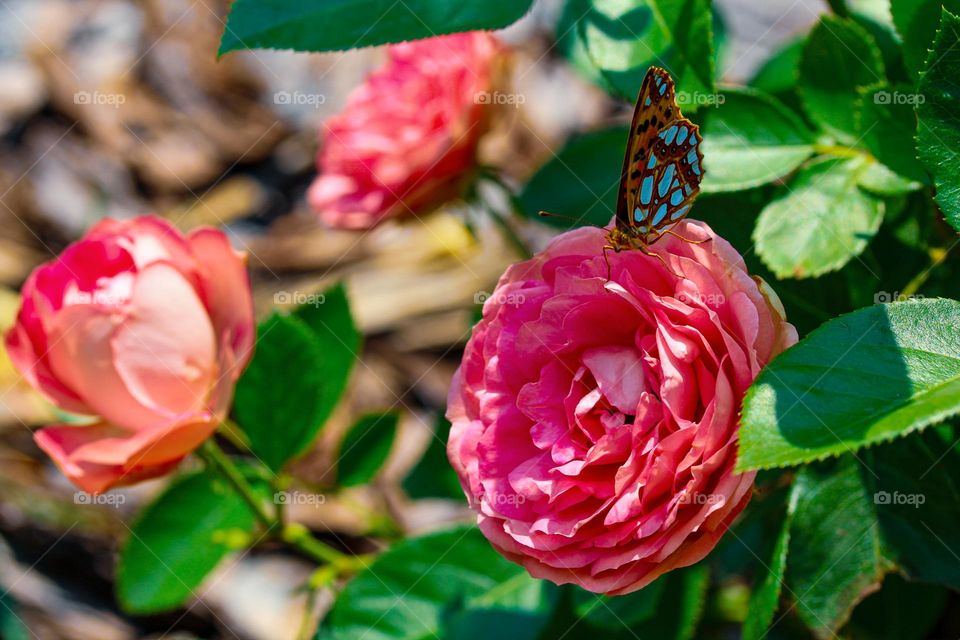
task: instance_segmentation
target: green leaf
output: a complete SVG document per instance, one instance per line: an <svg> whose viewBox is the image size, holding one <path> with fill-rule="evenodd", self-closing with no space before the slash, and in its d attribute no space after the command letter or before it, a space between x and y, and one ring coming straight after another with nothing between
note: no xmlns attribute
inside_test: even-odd
<svg viewBox="0 0 960 640"><path fill-rule="evenodd" d="M319 304L303 305L296 309L294 315L312 330L324 356L312 365L319 373L323 381L320 390L320 400L317 416L318 424L323 425L331 415L347 386L352 369L358 359L361 350L362 336L353 319L345 287L341 284L337 284L321 294ZM313 440L316 433L304 435L301 446L305 449Z"/></svg>
<svg viewBox="0 0 960 640"><path fill-rule="evenodd" d="M540 220L559 228L568 228L587 225L607 226L614 217L624 155L630 128L616 127L575 137L553 158L537 171L518 196L521 209L528 216L536 218L541 210L573 219L546 217Z"/></svg>
<svg viewBox="0 0 960 640"><path fill-rule="evenodd" d="M902 195L919 190L923 187L921 183L904 178L892 171L882 164L874 161L869 163L858 179L858 186L871 193L883 197L889 197Z"/></svg>
<svg viewBox="0 0 960 640"><path fill-rule="evenodd" d="M703 130L703 152L708 166L702 186L703 192L716 192L742 190L771 182L791 172L813 154L813 137L803 122L774 99L758 92L746 90L728 90L723 93L723 102L707 114Z"/></svg>
<svg viewBox="0 0 960 640"><path fill-rule="evenodd" d="M873 509L872 498L861 483L858 465L851 457L847 456L828 464L806 467L796 477L797 506L791 529L787 575L788 594L795 604L798 615L818 638L831 638L846 622L857 603L881 584L884 575L895 567L885 555Z"/></svg>
<svg viewBox="0 0 960 640"><path fill-rule="evenodd" d="M500 556L475 527L461 527L402 541L380 555L372 565L346 586L318 632L318 640L352 640L361 636L368 640L420 640L426 638L460 639L456 634L467 628L462 617L482 612L471 619L477 624L488 624L498 620L501 634L506 629L522 631L518 639L533 639L547 621L555 589L548 583L530 578L524 569Z"/></svg>
<svg viewBox="0 0 960 640"><path fill-rule="evenodd" d="M905 87L892 88L882 83L858 89L857 131L861 144L889 169L911 181L924 183L928 180L925 170L917 159L916 130L916 116L913 105L921 96Z"/></svg>
<svg viewBox="0 0 960 640"><path fill-rule="evenodd" d="M388 457L397 431L399 416L393 412L371 414L361 417L347 433L341 445L337 466L338 472L338 484L347 487L364 484L373 479Z"/></svg>
<svg viewBox="0 0 960 640"><path fill-rule="evenodd" d="M795 484L790 494L787 510L769 562L763 566L762 580L754 587L742 633L742 640L759 640L765 636L772 622L778 606L787 563L787 554L790 542L790 531L800 492Z"/></svg>
<svg viewBox="0 0 960 640"><path fill-rule="evenodd" d="M20 608L18 604L8 592L0 594L0 636L6 640L27 640L32 637L36 637L25 624L20 615Z"/></svg>
<svg viewBox="0 0 960 640"><path fill-rule="evenodd" d="M558 32L574 29L578 37L571 54L575 58L588 61L617 95L632 102L636 96L649 66L654 65L665 67L677 83L678 101L682 107L692 111L710 100L714 92L713 19L709 0L569 0Z"/></svg>
<svg viewBox="0 0 960 640"><path fill-rule="evenodd" d="M315 336L305 324L296 318L274 314L259 324L257 347L254 357L237 384L234 405L236 420L249 439L253 453L274 471L279 470L289 459L302 451L313 439L323 422L320 418L321 396L320 390L327 382L319 365L325 356Z"/></svg>
<svg viewBox="0 0 960 640"><path fill-rule="evenodd" d="M221 480L205 472L180 476L153 502L143 510L132 527L121 551L117 576L117 594L123 608L132 614L146 614L175 609L192 597L203 580L231 550L226 538L234 531L250 532L255 524L254 515L242 498Z"/></svg>
<svg viewBox="0 0 960 640"><path fill-rule="evenodd" d="M798 39L789 43L770 57L757 72L750 81L750 86L771 95L790 92L798 82L799 66L804 46L804 40Z"/></svg>
<svg viewBox="0 0 960 640"><path fill-rule="evenodd" d="M930 636L948 601L947 592L941 588L907 581L895 574L888 574L880 590L867 597L855 610L843 637L849 637L853 640L874 640L878 638L895 638L899 640L922 640Z"/></svg>
<svg viewBox="0 0 960 640"><path fill-rule="evenodd" d="M960 147L960 49L956 46L960 37L960 18L944 10L941 25L920 84L920 94L925 100L918 106L919 124L918 143L920 159L933 176L937 190L936 201L947 220L955 230L960 231L960 160L957 151Z"/></svg>
<svg viewBox="0 0 960 640"><path fill-rule="evenodd" d="M854 21L827 15L823 17L811 33L804 48L799 67L799 84L802 98L808 114L829 133L846 141L855 141L856 126L855 115L858 99L857 88L875 84L884 80L884 69L880 52L871 35Z"/></svg>
<svg viewBox="0 0 960 640"><path fill-rule="evenodd" d="M927 427L960 412L960 331L960 302L944 299L929 299L910 302L871 306L830 321L774 360L759 375L745 397L737 469L744 470L792 465L849 452Z"/></svg>
<svg viewBox="0 0 960 640"><path fill-rule="evenodd" d="M437 420L428 446L420 460L403 481L402 486L407 495L413 499L436 498L447 498L462 500L464 495L457 475L449 463L446 452L446 443L449 436L450 422L441 414Z"/></svg>
<svg viewBox="0 0 960 640"><path fill-rule="evenodd" d="M521 0L503 3L491 3L479 0L349 0L234 0L220 44L220 55L235 50L260 48L289 49L300 51L336 51L432 37L436 35L473 30L489 30L503 28L518 20L529 11L533 0Z"/></svg>
<svg viewBox="0 0 960 640"><path fill-rule="evenodd" d="M799 278L815 277L842 267L851 259L861 254L882 223L884 203L859 190L857 184L866 167L865 163L856 159L819 161L802 169L790 184L786 195L772 202L762 211L753 235L758 253L766 266L780 278L792 277Z"/></svg>
<svg viewBox="0 0 960 640"><path fill-rule="evenodd" d="M942 7L954 14L960 14L960 0L891 0L891 10L894 22L903 42L903 51L905 62L909 70L916 76L924 69L931 46L934 42L938 26L941 22Z"/></svg>

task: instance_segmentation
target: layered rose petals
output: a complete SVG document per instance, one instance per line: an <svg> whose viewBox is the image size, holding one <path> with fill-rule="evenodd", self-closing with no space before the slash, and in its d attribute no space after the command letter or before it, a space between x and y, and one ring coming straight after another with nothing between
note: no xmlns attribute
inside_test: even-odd
<svg viewBox="0 0 960 640"><path fill-rule="evenodd" d="M475 328L450 392L448 416L453 423L447 451L485 535L502 554L526 567L533 576L609 594L624 594L641 588L667 571L694 563L706 556L750 498L754 474L734 474L739 411L743 394L764 364L797 339L795 328L785 322L779 300L750 277L738 252L701 222L680 223L678 234L704 243L694 244L667 235L653 247L666 263L637 251L607 254L610 277L603 253L605 230L585 227L563 234L533 259L510 267L484 306L483 319Z"/></svg>
<svg viewBox="0 0 960 640"><path fill-rule="evenodd" d="M495 59L502 50L495 37L485 32L470 32L389 46L387 62L352 94L343 111L327 121L318 160L319 176L309 190L308 201L325 223L336 227L354 229L370 228L386 218L416 213L457 196L465 173L474 166L477 143L485 128L484 115L495 69Z"/></svg>
<svg viewBox="0 0 960 640"><path fill-rule="evenodd" d="M97 492L164 473L211 434L229 408L233 385L252 354L254 335L252 300L243 257L232 249L224 233L211 229L199 229L186 237L160 218L144 217L128 222L104 220L59 257L35 269L22 289L23 302L15 325L6 336L6 347L16 367L31 383L65 411L91 416L94 422L81 426L51 426L36 433L36 440L75 484L88 491Z"/></svg>

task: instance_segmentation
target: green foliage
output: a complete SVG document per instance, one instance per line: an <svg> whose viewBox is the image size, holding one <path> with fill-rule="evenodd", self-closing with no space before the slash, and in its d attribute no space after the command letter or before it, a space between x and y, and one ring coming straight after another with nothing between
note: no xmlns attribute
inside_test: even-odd
<svg viewBox="0 0 960 640"><path fill-rule="evenodd" d="M252 452L264 463L275 471L310 445L336 405L346 386L350 371L359 351L360 335L353 323L343 287L337 286L315 298L316 304L301 307L292 315L273 314L259 325L257 349L254 357L236 386L234 412L237 420L250 442Z"/></svg>
<svg viewBox="0 0 960 640"><path fill-rule="evenodd" d="M921 73L924 68L938 28L941 23L942 10L945 9L954 14L960 14L960 0L890 0L892 17L903 42L903 55L908 68L915 76Z"/></svg>
<svg viewBox="0 0 960 640"><path fill-rule="evenodd" d="M220 55L235 50L256 48L289 49L300 51L336 51L431 37L436 35L473 30L502 28L516 21L529 11L533 0L493 4L479 0L405 0L401 2L390 0L301 0L294 2L283 0L234 0L220 44Z"/></svg>
<svg viewBox="0 0 960 640"><path fill-rule="evenodd" d="M451 425L444 415L439 415L427 448L420 460L403 481L403 489L412 499L431 498L447 498L460 500L464 497L456 472L451 467L446 454L446 445Z"/></svg>
<svg viewBox="0 0 960 640"><path fill-rule="evenodd" d="M145 614L175 609L194 596L202 581L234 547L232 540L247 538L254 526L254 515L242 498L221 480L207 472L198 472L179 477L141 513L132 527L121 551L117 579L118 598L124 609L130 613Z"/></svg>
<svg viewBox="0 0 960 640"><path fill-rule="evenodd" d="M744 90L730 90L723 93L723 103L705 113L703 153L705 157L705 176L701 186L704 192L735 191L763 185L789 174L814 153L813 136L802 121L776 100L759 92Z"/></svg>
<svg viewBox="0 0 960 640"><path fill-rule="evenodd" d="M855 116L859 88L875 84L885 79L882 57L871 35L855 22L830 16L824 16L807 39L799 65L799 85L804 105L809 115L828 132L845 141L856 141L856 126Z"/></svg>
<svg viewBox="0 0 960 640"><path fill-rule="evenodd" d="M570 55L591 71L617 95L631 101L635 99L643 77L650 65L665 67L677 82L679 100L687 110L696 110L699 101L708 99L714 91L713 17L709 0L568 0L559 28L561 35L571 29L577 38L570 46Z"/></svg>
<svg viewBox="0 0 960 640"><path fill-rule="evenodd" d="M830 321L768 365L753 384L745 399L740 440L739 469L752 469L791 465L854 451L866 445L894 438L936 423L960 411L960 335L954 329L960 322L960 301L933 299L873 306Z"/></svg>
<svg viewBox="0 0 960 640"><path fill-rule="evenodd" d="M867 165L859 160L832 159L820 161L801 170L785 195L769 204L760 215L754 233L757 251L768 268L780 278L792 277L797 278L815 277L842 267L850 260L860 255L879 228L883 218L884 202L858 189L858 181Z"/></svg>
<svg viewBox="0 0 960 640"><path fill-rule="evenodd" d="M586 225L607 226L615 213L615 205L629 128L616 127L583 135L571 141L533 176L518 196L521 210L526 216L535 217L542 210L562 217L544 217L542 221L560 228L568 228Z"/></svg>
<svg viewBox="0 0 960 640"><path fill-rule="evenodd" d="M947 220L956 230L960 230L960 164L957 157L957 151L960 147L960 48L956 45L960 39L960 18L945 10L920 85L920 94L924 101L918 107L920 119L918 141L921 159L933 176L937 189L936 200Z"/></svg>
<svg viewBox="0 0 960 640"><path fill-rule="evenodd" d="M349 487L367 483L372 480L388 457L396 435L399 416L395 413L364 415L351 427L341 445L337 464L338 472L338 485Z"/></svg>
<svg viewBox="0 0 960 640"><path fill-rule="evenodd" d="M502 634L504 629L510 629L511 638L535 640L549 619L556 593L551 584L531 579L524 569L506 560L493 550L477 529L462 527L405 540L385 552L365 571L348 584L318 632L318 640L352 639L363 636L371 640L416 640L427 637L456 640Z"/></svg>

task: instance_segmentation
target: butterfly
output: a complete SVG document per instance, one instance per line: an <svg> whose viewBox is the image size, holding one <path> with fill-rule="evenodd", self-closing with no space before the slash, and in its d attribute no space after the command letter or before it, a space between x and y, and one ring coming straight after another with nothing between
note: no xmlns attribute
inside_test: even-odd
<svg viewBox="0 0 960 640"><path fill-rule="evenodd" d="M618 252L629 249L638 249L642 252L662 259L647 248L666 234L678 235L670 229L686 216L699 192L703 175L701 146L702 139L698 127L682 115L676 101L675 82L664 69L652 65L643 80L636 104L622 170L615 223L608 233L608 249Z"/></svg>

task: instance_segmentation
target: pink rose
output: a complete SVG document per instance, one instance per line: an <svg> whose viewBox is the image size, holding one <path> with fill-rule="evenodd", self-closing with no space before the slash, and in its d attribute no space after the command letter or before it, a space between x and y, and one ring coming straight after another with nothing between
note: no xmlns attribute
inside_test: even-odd
<svg viewBox="0 0 960 640"><path fill-rule="evenodd" d="M749 500L755 473L734 474L739 413L743 394L763 365L798 338L774 293L750 277L738 252L702 222L685 221L675 229L686 238L710 241L695 245L667 235L652 248L671 266L636 251L609 253L610 277L602 253L606 230L584 227L561 235L533 259L510 266L484 306L483 318L475 328L450 391L448 416L453 423L447 451L484 534L504 556L523 565L533 576L613 595L636 591L671 569L692 564L704 558Z"/></svg>
<svg viewBox="0 0 960 640"><path fill-rule="evenodd" d="M367 229L390 217L413 214L458 196L466 173L474 166L477 143L485 129L484 117L495 73L495 60L502 48L494 36L484 32L470 32L389 46L387 62L351 95L343 112L329 119L318 160L319 175L308 192L308 201L325 223L338 228Z"/></svg>
<svg viewBox="0 0 960 640"><path fill-rule="evenodd" d="M250 286L243 256L232 249L224 233L208 227L185 236L168 223L156 217L143 217L127 222L104 219L57 258L37 267L22 288L23 301L16 323L6 336L6 347L17 369L35 386L63 410L95 418L82 426L56 425L35 433L36 442L77 486L92 493L163 474L210 436L230 406L233 386L252 355L255 334Z"/></svg>

